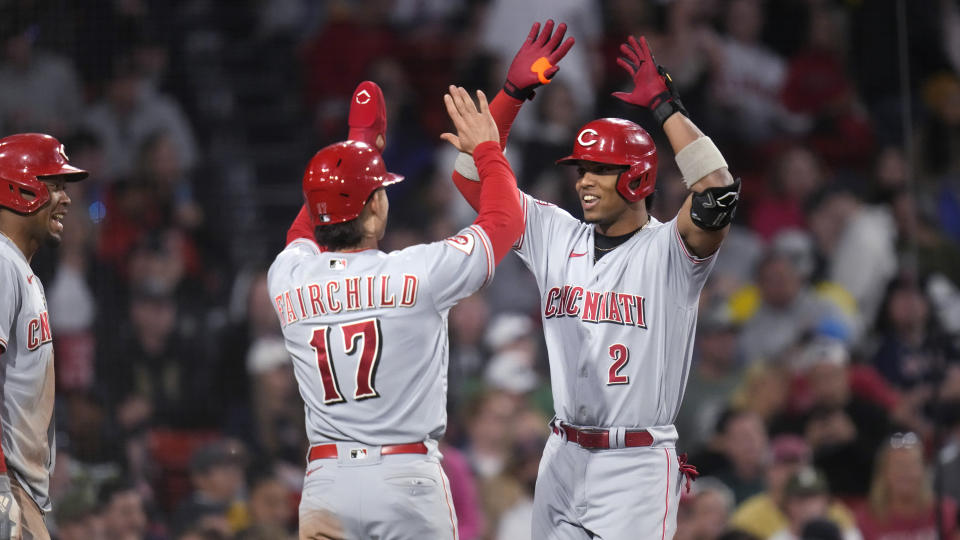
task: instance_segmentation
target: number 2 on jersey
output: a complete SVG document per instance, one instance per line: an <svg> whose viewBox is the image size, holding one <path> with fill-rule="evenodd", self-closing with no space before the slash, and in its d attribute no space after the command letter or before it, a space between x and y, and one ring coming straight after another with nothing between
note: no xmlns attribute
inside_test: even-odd
<svg viewBox="0 0 960 540"><path fill-rule="evenodd" d="M629 350L624 344L614 344L609 347L609 355L614 361L609 370L608 385L612 385L629 384L629 376L619 374L620 370L625 367L629 360Z"/></svg>
<svg viewBox="0 0 960 540"><path fill-rule="evenodd" d="M353 397L356 401L380 397L374 387L376 370L379 363L381 352L381 332L379 320L374 318L341 325L344 350L347 355L354 355L360 350L356 373L356 389ZM323 389L323 404L330 405L345 402L330 353L330 326L321 326L314 331L310 344L317 353L317 362Z"/></svg>

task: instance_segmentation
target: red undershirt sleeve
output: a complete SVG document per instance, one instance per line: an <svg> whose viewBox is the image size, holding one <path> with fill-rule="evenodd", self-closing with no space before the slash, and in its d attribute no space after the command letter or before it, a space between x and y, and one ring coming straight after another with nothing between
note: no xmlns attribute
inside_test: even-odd
<svg viewBox="0 0 960 540"><path fill-rule="evenodd" d="M500 149L505 149L511 127L524 102L511 97L501 90L490 104L490 111L496 122L500 136ZM479 182L473 181L454 171L453 176L453 182L464 198L477 211L480 199L481 188Z"/></svg>
<svg viewBox="0 0 960 540"><path fill-rule="evenodd" d="M313 223L305 204L301 209L288 231L286 239L287 246L296 239L305 238L315 242L314 229Z"/></svg>
<svg viewBox="0 0 960 540"><path fill-rule="evenodd" d="M465 181L479 185L478 214L474 224L480 226L486 233L492 244L495 262L499 263L522 233L524 224L519 192L516 185L516 179L499 145L492 141L479 144L474 150L474 158L480 177L480 182Z"/></svg>

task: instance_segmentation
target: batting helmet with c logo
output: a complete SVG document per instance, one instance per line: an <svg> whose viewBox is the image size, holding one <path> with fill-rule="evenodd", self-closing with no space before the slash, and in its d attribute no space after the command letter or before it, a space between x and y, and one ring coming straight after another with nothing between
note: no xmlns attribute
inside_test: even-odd
<svg viewBox="0 0 960 540"><path fill-rule="evenodd" d="M572 153L556 162L560 164L576 165L580 160L608 164L628 166L627 170L620 175L617 182L617 192L629 202L635 202L645 198L654 191L656 181L657 163L656 147L649 133L636 123L626 120L614 118L602 118L590 122L581 128L577 136Z"/></svg>

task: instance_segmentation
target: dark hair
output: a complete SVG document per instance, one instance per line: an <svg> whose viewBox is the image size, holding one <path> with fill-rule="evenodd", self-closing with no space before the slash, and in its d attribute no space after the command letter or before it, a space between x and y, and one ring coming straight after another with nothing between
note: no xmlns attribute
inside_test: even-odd
<svg viewBox="0 0 960 540"><path fill-rule="evenodd" d="M716 421L715 426L714 433L719 434L725 433L733 421L742 416L750 414L750 412L743 409L732 407L727 407L721 412Z"/></svg>
<svg viewBox="0 0 960 540"><path fill-rule="evenodd" d="M737 529L729 529L726 531L717 538L717 540L759 540L757 537L745 531Z"/></svg>
<svg viewBox="0 0 960 540"><path fill-rule="evenodd" d="M113 478L107 480L101 484L97 492L97 507L101 512L112 503L113 499L116 495L132 491L136 493L136 487L131 481L123 477Z"/></svg>
<svg viewBox="0 0 960 540"><path fill-rule="evenodd" d="M843 537L839 528L836 524L825 518L817 518L808 522L803 526L801 534L801 539L806 540L841 540Z"/></svg>
<svg viewBox="0 0 960 540"><path fill-rule="evenodd" d="M363 236L358 217L350 221L329 225L321 225L316 227L315 232L317 243L331 251L336 251L358 245L363 240Z"/></svg>
<svg viewBox="0 0 960 540"><path fill-rule="evenodd" d="M318 244L325 247L328 251L337 251L359 245L363 238L363 232L360 227L359 216L349 221L328 225L318 225L315 229L315 238ZM372 191L365 201L364 209L378 191L385 189L381 187Z"/></svg>
<svg viewBox="0 0 960 540"><path fill-rule="evenodd" d="M255 491L260 485L274 480L278 478L276 474L274 463L265 458L256 461L249 467L246 475L247 487L248 493Z"/></svg>

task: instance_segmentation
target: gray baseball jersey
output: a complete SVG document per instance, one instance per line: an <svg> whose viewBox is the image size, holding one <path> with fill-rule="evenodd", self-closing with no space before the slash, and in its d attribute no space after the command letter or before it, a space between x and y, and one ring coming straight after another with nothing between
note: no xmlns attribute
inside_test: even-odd
<svg viewBox="0 0 960 540"><path fill-rule="evenodd" d="M679 234L676 219L664 224L651 217L649 223L629 240L594 263L594 226L580 221L555 206L524 195L525 232L514 248L535 276L541 295L543 324L550 364L554 406L558 418L574 425L608 427L643 428L671 425L679 410L691 360L699 296L715 258L700 259L689 253Z"/></svg>
<svg viewBox="0 0 960 540"><path fill-rule="evenodd" d="M532 531L534 540L672 538L676 528L676 516L682 478L675 446L677 437L673 422L679 410L691 360L699 296L713 264L713 257L702 259L690 254L679 234L676 218L664 224L651 217L646 227L594 263L594 225L581 222L555 206L524 195L525 231L515 248L536 279L541 293L543 323L549 358L555 412L560 421L579 426L605 428L623 444L622 430L644 428L653 436L651 446L588 451L556 434L549 439L540 464L535 491Z"/></svg>
<svg viewBox="0 0 960 540"><path fill-rule="evenodd" d="M49 482L55 457L55 432L53 415L55 382L52 336L43 286L33 272L22 252L7 236L0 235L0 343L3 353L0 357L0 386L3 392L0 419L2 426L2 447L9 471L42 510L50 511Z"/></svg>
<svg viewBox="0 0 960 540"><path fill-rule="evenodd" d="M337 441L355 441L368 445L401 444L439 438L445 431L448 351L447 312L457 301L474 293L492 278L495 266L490 241L481 227L474 225L443 241L409 247L389 254L374 250L346 253L322 252L308 239L293 240L272 264L268 274L268 287L283 328L286 346L293 359L296 377L305 403L307 434L312 445Z"/></svg>

